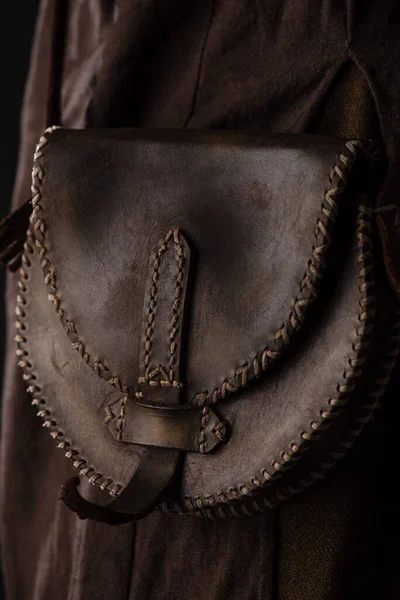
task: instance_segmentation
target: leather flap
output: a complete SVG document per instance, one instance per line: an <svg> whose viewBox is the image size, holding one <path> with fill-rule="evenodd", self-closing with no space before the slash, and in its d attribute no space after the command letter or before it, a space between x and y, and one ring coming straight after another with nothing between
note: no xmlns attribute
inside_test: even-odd
<svg viewBox="0 0 400 600"><path fill-rule="evenodd" d="M31 226L23 256L17 310L17 350L25 377L46 426L83 475L118 497L118 503L141 514L164 496L178 471L180 486L165 507L191 511L217 510L224 516L224 506L248 498L243 511L261 510L303 489L347 449L376 406L388 382L399 350L399 315L383 277L375 272L371 172L363 143L308 135L263 135L222 132L114 130L96 131L55 130L41 138L35 156ZM263 488L269 489L262 502L254 497Z"/></svg>
<svg viewBox="0 0 400 600"><path fill-rule="evenodd" d="M43 172L40 221L46 228L44 271L51 299L74 346L94 369L108 379L117 379L120 385L135 394L140 376L140 356L145 343L142 331L143 306L149 277L148 264L155 245L171 230L179 228L188 240L195 258L186 359L184 401L195 405L217 401L238 390L276 361L289 345L294 333L301 329L309 307L315 299L326 261L332 232L350 170L357 153L357 144L322 137L308 136L241 134L237 133L121 130L103 131L72 131L56 130L35 160Z"/></svg>

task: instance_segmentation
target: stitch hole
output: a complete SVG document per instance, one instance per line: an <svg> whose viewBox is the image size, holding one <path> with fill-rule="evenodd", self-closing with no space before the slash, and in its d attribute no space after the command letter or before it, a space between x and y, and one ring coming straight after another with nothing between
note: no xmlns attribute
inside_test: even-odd
<svg viewBox="0 0 400 600"><path fill-rule="evenodd" d="M65 455L67 458L71 458L75 455L78 454L77 450L71 449L72 450L68 450L65 454Z"/></svg>
<svg viewBox="0 0 400 600"><path fill-rule="evenodd" d="M28 356L28 352L20 348L17 348L16 353L18 357L23 357Z"/></svg>
<svg viewBox="0 0 400 600"><path fill-rule="evenodd" d="M27 392L31 393L29 394L40 393L42 391L41 387L35 385L31 385L27 387Z"/></svg>
<svg viewBox="0 0 400 600"><path fill-rule="evenodd" d="M23 375L23 379L26 381L35 380L37 380L37 377L32 373L24 373Z"/></svg>
<svg viewBox="0 0 400 600"><path fill-rule="evenodd" d="M81 459L78 459L73 462L74 469L75 468L80 468L84 463L85 465L85 460Z"/></svg>
<svg viewBox="0 0 400 600"><path fill-rule="evenodd" d="M110 491L110 493L112 496L116 496L122 488L122 485L118 484L116 484Z"/></svg>
<svg viewBox="0 0 400 600"><path fill-rule="evenodd" d="M40 410L37 414L38 417L44 418L49 416L50 414L50 412L49 411L45 409L46 410Z"/></svg>
<svg viewBox="0 0 400 600"><path fill-rule="evenodd" d="M23 367L21 368L26 368L31 369L33 365L28 361L21 360L19 361L18 362L18 366Z"/></svg>
<svg viewBox="0 0 400 600"><path fill-rule="evenodd" d="M65 440L62 440L57 446L57 448L62 449L64 449L70 446L69 442Z"/></svg>
<svg viewBox="0 0 400 600"><path fill-rule="evenodd" d="M194 500L196 507L202 509L204 505L202 499L199 497L195 497Z"/></svg>
<svg viewBox="0 0 400 600"><path fill-rule="evenodd" d="M86 476L92 471L94 471L95 470L91 467L87 466L85 467L80 469L79 474L85 476ZM85 464L87 465L86 461Z"/></svg>
<svg viewBox="0 0 400 600"><path fill-rule="evenodd" d="M325 420L326 419L332 418L333 414L331 411L321 410L319 414L320 414L321 418Z"/></svg>
<svg viewBox="0 0 400 600"><path fill-rule="evenodd" d="M100 489L105 490L109 487L112 482L112 479L108 478L100 485Z"/></svg>
<svg viewBox="0 0 400 600"><path fill-rule="evenodd" d="M239 491L234 488L230 488L228 491L229 496L234 499L239 500L241 497L241 493L240 495Z"/></svg>
<svg viewBox="0 0 400 600"><path fill-rule="evenodd" d="M208 495L203 498L208 506L212 506L216 504L216 503L212 495Z"/></svg>
<svg viewBox="0 0 400 600"><path fill-rule="evenodd" d="M93 485L95 485L96 481L103 476L99 475L101 474L96 474L95 472L95 474L89 477L89 483Z"/></svg>

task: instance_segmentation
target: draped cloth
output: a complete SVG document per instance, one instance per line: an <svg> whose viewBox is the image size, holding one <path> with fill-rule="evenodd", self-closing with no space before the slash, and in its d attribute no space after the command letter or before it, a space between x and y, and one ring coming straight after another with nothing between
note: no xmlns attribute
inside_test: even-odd
<svg viewBox="0 0 400 600"><path fill-rule="evenodd" d="M14 349L14 311L18 276L9 275L7 296L8 318L7 355L3 396L1 470L1 533L3 564L8 600L105 600L295 600L400 599L400 510L395 486L400 380L398 372L376 417L344 459L325 478L275 510L258 516L213 521L156 512L139 522L117 527L80 520L58 500L60 485L75 472L37 418L26 393ZM381 141L391 162L397 153L400 130L400 4L394 0L333 0L291 2L287 0L145 0L70 0L66 18L65 54L62 78L62 124L66 127L162 127L219 128L337 134L346 137L372 137ZM22 117L22 140L14 201L15 208L29 197L31 163L35 144L45 126L53 0L41 0Z"/></svg>

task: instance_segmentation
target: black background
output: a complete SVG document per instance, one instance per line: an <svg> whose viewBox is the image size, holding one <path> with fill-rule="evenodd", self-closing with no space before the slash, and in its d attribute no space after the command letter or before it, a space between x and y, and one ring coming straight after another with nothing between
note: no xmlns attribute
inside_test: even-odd
<svg viewBox="0 0 400 600"><path fill-rule="evenodd" d="M20 115L25 83L27 74L31 47L38 7L38 0L30 0L22 2L11 1L2 2L2 12L0 22L0 75L1 79L0 90L0 119L1 141L0 179L1 183L0 204L0 218L4 217L9 210L14 182L18 155L19 139ZM0 365L3 365L4 347L4 273L0 271L0 296L1 300L0 313ZM4 598L1 588L0 580L0 598Z"/></svg>

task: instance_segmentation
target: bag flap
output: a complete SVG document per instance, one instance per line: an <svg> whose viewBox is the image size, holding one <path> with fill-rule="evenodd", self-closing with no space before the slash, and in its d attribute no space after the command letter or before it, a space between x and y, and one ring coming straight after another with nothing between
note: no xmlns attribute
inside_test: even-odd
<svg viewBox="0 0 400 600"><path fill-rule="evenodd" d="M63 323L72 339L91 362L106 365L105 378L116 377L131 390L136 391L140 372L140 354L145 342L142 336L142 324L147 284L153 274L149 262L155 246L173 229L182 230L197 255L194 292L192 296L186 369L185 400L190 403L217 401L268 367L288 345L293 333L301 327L308 307L315 297L324 266L340 198L356 148L339 140L309 136L272 136L187 132L104 131L100 132L59 130L53 133L51 142L37 161L44 173L41 190L41 220L46 226L46 260L49 264L51 282L56 278L55 306L62 305Z"/></svg>

